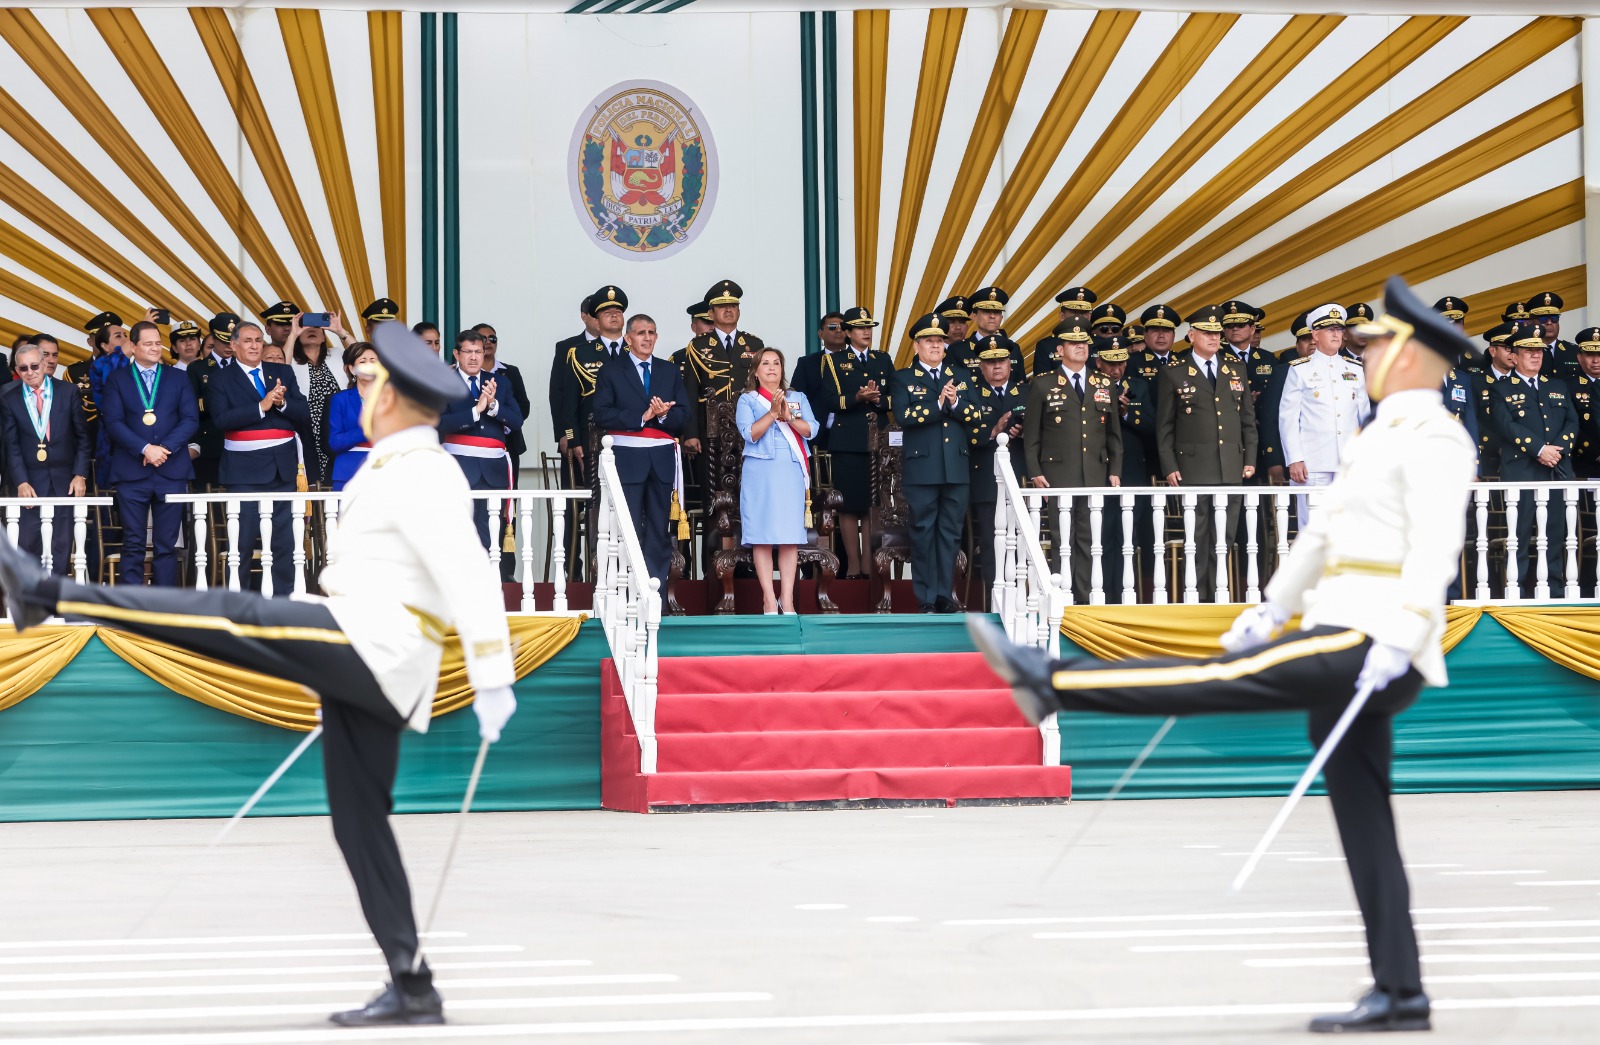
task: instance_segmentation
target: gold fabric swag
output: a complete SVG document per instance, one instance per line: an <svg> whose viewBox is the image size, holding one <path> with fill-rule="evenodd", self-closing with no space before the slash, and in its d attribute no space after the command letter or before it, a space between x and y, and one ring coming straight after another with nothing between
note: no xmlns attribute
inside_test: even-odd
<svg viewBox="0 0 1600 1045"><path fill-rule="evenodd" d="M226 712L285 729L307 732L316 725L317 696L309 690L270 676L254 673L110 628L68 625L38 628L20 636L9 625L0 630L0 711L33 695L68 665L82 650L91 637L97 637L122 660L174 693ZM533 616L508 618L516 676L520 680L541 666L575 638L585 616ZM464 707L473 699L458 638L451 632L445 648L432 716L436 717Z"/></svg>

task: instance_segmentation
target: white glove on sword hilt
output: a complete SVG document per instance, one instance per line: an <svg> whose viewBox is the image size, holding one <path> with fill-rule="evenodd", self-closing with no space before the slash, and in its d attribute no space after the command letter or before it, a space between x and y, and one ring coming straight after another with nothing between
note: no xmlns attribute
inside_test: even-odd
<svg viewBox="0 0 1600 1045"><path fill-rule="evenodd" d="M505 725L516 710L517 704L511 687L494 687L478 691L472 705L478 720L481 739L491 743L497 742Z"/></svg>
<svg viewBox="0 0 1600 1045"><path fill-rule="evenodd" d="M1229 653L1238 653L1264 645L1278 637L1282 632L1289 619L1289 614L1279 607L1271 603L1262 603L1251 607L1240 613L1230 628L1220 639L1221 646Z"/></svg>
<svg viewBox="0 0 1600 1045"><path fill-rule="evenodd" d="M1412 657L1409 651L1394 646L1374 642L1369 650L1357 682L1357 689L1370 685L1372 693L1381 692L1391 683L1405 675L1412 665Z"/></svg>

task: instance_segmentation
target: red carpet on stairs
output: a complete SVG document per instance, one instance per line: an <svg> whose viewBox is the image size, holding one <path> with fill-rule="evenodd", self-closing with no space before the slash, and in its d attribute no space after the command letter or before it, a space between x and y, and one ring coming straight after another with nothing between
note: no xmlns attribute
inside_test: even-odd
<svg viewBox="0 0 1600 1045"><path fill-rule="evenodd" d="M602 802L605 808L641 812L674 808L892 801L1030 800L1069 798L1071 768L1043 765L1040 731L1023 722L1003 684L975 653L834 656L677 657L660 660L656 722L658 772L640 775L638 740L612 663L606 661L602 687Z"/></svg>

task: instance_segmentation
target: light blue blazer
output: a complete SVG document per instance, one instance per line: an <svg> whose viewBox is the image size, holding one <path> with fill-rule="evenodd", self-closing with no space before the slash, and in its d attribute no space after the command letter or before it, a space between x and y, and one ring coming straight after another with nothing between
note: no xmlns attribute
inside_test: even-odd
<svg viewBox="0 0 1600 1045"><path fill-rule="evenodd" d="M737 404L736 424L744 440L744 457L759 459L793 460L793 454L785 437L776 423L769 426L759 441L752 441L751 434L754 423L769 410L769 402L756 391L743 393ZM802 393L789 388L786 392L786 397L810 428L811 436L806 439L808 445L818 432L818 424L809 402Z"/></svg>

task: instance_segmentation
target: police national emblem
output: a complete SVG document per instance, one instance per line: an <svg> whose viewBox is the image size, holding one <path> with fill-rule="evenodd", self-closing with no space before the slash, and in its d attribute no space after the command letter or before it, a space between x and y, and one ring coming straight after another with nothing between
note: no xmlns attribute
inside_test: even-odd
<svg viewBox="0 0 1600 1045"><path fill-rule="evenodd" d="M657 81L635 80L616 84L601 93L586 107L574 132L569 167L573 199L581 223L594 231L594 241L605 251L633 261L669 256L688 245L705 225L714 202L718 170L715 146L702 113L682 91Z"/></svg>

